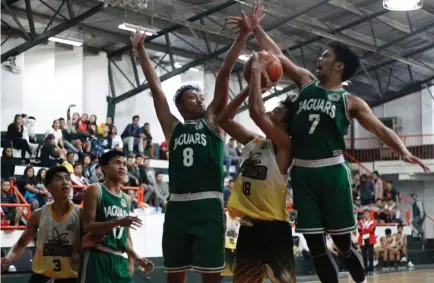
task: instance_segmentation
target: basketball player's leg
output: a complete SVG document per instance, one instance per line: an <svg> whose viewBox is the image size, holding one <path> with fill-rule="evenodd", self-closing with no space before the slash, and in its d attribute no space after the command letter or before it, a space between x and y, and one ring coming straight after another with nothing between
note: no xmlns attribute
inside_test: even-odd
<svg viewBox="0 0 434 283"><path fill-rule="evenodd" d="M188 225L188 230L189 238L194 239L193 248L193 261L192 268L197 272L202 273L202 282L207 283L221 282L221 273L225 270L224 253L224 246L225 234L223 200L216 198L206 199L191 201L187 210L189 212Z"/></svg>
<svg viewBox="0 0 434 283"><path fill-rule="evenodd" d="M254 224L251 226L242 225L240 228L237 241L235 267L233 274L233 282L236 283L246 283L245 282L262 283L266 277L264 262L261 258L261 254L263 254L266 247L262 246L262 242L257 228Z"/></svg>
<svg viewBox="0 0 434 283"><path fill-rule="evenodd" d="M165 220L163 230L162 249L165 269L167 273L167 283L186 283L186 271L192 268L191 267L193 262L193 243L192 238L189 237L188 232L188 218L189 216L186 208L189 204L186 202L177 202L169 201L166 207Z"/></svg>
<svg viewBox="0 0 434 283"><path fill-rule="evenodd" d="M349 272L355 282L363 282L365 279L365 271L361 254L352 245L351 233L356 229L356 223L353 212L352 194L351 187L352 181L351 172L346 163L337 165L321 168L323 176L322 180L324 186L321 195L322 205L326 228L328 233L330 233L335 244L346 263Z"/></svg>

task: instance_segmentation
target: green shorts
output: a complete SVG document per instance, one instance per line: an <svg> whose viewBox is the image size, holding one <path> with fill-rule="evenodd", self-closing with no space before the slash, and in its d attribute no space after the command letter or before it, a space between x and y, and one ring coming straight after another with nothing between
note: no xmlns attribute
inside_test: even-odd
<svg viewBox="0 0 434 283"><path fill-rule="evenodd" d="M134 282L128 267L128 259L121 256L108 253L92 249L86 249L82 259L77 281L79 283L132 283Z"/></svg>
<svg viewBox="0 0 434 283"><path fill-rule="evenodd" d="M291 173L291 183L293 188L294 206L296 213L296 226L295 231L300 233L307 234L327 233L335 235L348 233L355 230L357 224L355 218L353 211L352 188L352 178L350 168L346 162L341 164L316 168L310 168L294 166Z"/></svg>
<svg viewBox="0 0 434 283"><path fill-rule="evenodd" d="M199 272L208 273L218 273L224 271L224 235L225 231L224 224L224 216L223 203L221 199L214 198L189 201L171 201L167 204L164 223L162 244L164 263L167 272L179 272L191 269Z"/></svg>

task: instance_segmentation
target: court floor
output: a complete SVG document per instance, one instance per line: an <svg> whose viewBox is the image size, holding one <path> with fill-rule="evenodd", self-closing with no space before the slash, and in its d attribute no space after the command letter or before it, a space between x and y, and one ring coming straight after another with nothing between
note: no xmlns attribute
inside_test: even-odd
<svg viewBox="0 0 434 283"><path fill-rule="evenodd" d="M406 271L390 273L378 274L368 277L368 283L426 283L430 283L434 282L434 269L424 269L422 270ZM349 278L344 278L340 280L340 283L353 283L354 281ZM320 281L314 281L304 281L304 283L320 283Z"/></svg>

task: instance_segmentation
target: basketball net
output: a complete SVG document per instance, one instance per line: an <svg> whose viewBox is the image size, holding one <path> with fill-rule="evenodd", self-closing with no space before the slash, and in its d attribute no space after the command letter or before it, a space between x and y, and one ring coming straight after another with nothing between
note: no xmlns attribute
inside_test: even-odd
<svg viewBox="0 0 434 283"><path fill-rule="evenodd" d="M141 10L142 10L148 7L148 4L149 0L103 0L103 1L105 4L105 6L109 6L123 8L128 8L136 11Z"/></svg>

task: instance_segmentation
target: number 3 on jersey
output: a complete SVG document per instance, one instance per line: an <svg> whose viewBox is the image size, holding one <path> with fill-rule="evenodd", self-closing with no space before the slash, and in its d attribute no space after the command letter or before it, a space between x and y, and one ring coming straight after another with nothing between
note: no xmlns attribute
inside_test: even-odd
<svg viewBox="0 0 434 283"><path fill-rule="evenodd" d="M316 128L320 121L320 115L318 114L310 114L309 117L309 121L313 121L313 122L310 128L309 133L309 134L313 134Z"/></svg>
<svg viewBox="0 0 434 283"><path fill-rule="evenodd" d="M193 164L193 149L189 147L188 147L183 150L183 165L186 167L191 167Z"/></svg>

